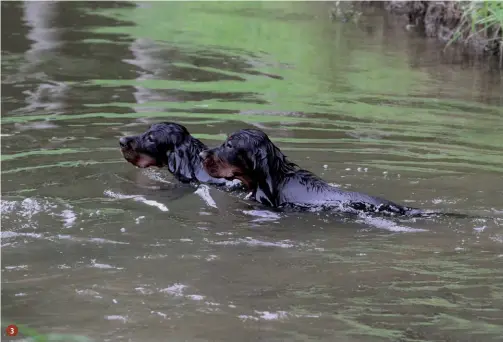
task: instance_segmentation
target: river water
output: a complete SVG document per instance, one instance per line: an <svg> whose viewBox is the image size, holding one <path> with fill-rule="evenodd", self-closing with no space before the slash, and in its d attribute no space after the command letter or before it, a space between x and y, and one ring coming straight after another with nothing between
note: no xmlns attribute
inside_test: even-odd
<svg viewBox="0 0 503 342"><path fill-rule="evenodd" d="M2 242L2 326L13 322L46 334L68 334L103 341L503 341L503 88L501 71L441 48L440 44L403 29L376 9L364 14L358 22L331 21L328 3L276 2L128 2L2 2ZM365 192L416 207L468 214L468 218L403 219L347 218L327 213L275 213L233 195L203 186L197 190L179 185L165 170L139 170L123 160L118 149L118 137L145 131L150 123L176 120L211 147L221 143L226 134L243 127L263 128L290 159L342 188Z"/></svg>

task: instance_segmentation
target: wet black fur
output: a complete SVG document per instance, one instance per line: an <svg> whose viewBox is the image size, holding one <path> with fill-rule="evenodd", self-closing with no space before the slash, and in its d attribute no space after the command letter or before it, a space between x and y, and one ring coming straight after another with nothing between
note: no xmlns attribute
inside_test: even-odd
<svg viewBox="0 0 503 342"><path fill-rule="evenodd" d="M171 122L163 122L154 124L145 132L141 135L121 137L119 143L124 154L129 152L143 154L155 159L156 166L161 167L166 166L169 171L173 174L175 178L184 183L192 183L192 182L231 186L230 182L223 179L214 178L209 176L202 166L202 159L199 154L208 147L199 140L193 137L183 125Z"/></svg>
<svg viewBox="0 0 503 342"><path fill-rule="evenodd" d="M356 192L345 191L330 185L314 174L287 160L286 156L273 144L265 133L256 129L242 129L230 135L221 146L204 152L202 155L205 159L205 166L210 175L216 177L220 174L207 165L217 165L228 164L233 170L234 176L226 179L239 178L245 178L252 193L251 197L262 204L277 208L284 207L311 208L339 208L345 211L362 212L377 212L395 215L418 215L420 210L399 205L387 200ZM210 160L220 161L220 164L210 163Z"/></svg>

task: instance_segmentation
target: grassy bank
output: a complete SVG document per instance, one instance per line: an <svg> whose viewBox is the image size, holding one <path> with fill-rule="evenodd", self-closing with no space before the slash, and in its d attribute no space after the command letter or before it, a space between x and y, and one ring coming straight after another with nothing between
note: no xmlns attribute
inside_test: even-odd
<svg viewBox="0 0 503 342"><path fill-rule="evenodd" d="M462 14L457 26L448 42L450 44L457 42L465 42L474 39L482 39L485 43L485 50L497 53L500 57L500 63L503 56L503 2L499 1L457 1L453 2Z"/></svg>
<svg viewBox="0 0 503 342"><path fill-rule="evenodd" d="M447 46L455 44L461 44L476 54L495 55L499 57L500 66L503 65L503 1L388 1L386 2L371 2L376 5L384 5L385 9L392 13L406 16L410 24L422 29L427 37L435 37L445 42Z"/></svg>

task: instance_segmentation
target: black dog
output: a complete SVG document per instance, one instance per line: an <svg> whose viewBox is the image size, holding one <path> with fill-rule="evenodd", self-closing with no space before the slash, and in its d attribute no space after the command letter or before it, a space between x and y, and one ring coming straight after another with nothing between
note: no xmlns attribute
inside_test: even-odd
<svg viewBox="0 0 503 342"><path fill-rule="evenodd" d="M251 198L266 205L278 208L282 207L313 208L338 208L344 211L355 212L361 211L387 213L393 215L420 215L420 210L399 205L387 200L355 192L344 191L332 186L309 171L301 169L295 164L287 160L285 155L270 140L264 132L254 129L242 129L229 136L221 146L201 153L204 166L210 176L229 180L239 179L252 191Z"/></svg>
<svg viewBox="0 0 503 342"><path fill-rule="evenodd" d="M167 166L168 170L182 183L205 183L215 185L221 185L229 187L236 187L236 184L225 180L209 176L202 166L202 159L199 155L201 151L206 150L207 146L197 139L192 136L185 127L179 124L171 122L155 123L145 132L139 135L122 137L119 141L122 154L127 161L140 168L145 168L153 166L162 167Z"/></svg>

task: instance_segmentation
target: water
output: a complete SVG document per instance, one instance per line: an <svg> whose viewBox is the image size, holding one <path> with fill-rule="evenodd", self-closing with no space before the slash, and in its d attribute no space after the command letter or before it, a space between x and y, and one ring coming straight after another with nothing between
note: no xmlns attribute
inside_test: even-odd
<svg viewBox="0 0 503 342"><path fill-rule="evenodd" d="M443 52L437 43L400 29L378 11L366 12L358 23L329 20L329 3L231 2L78 3L2 2L2 324L21 323L41 333L69 334L104 341L502 341L503 333L503 90L501 72L482 63L466 60L454 50ZM123 160L118 149L118 137L144 131L150 123L169 119L184 124L193 134L214 147L229 133L245 126L264 129L291 159L340 187L376 195L412 206L473 215L473 218L399 219L346 218L324 213L275 213L229 194L204 187L198 190L181 186L164 170L138 170Z"/></svg>

